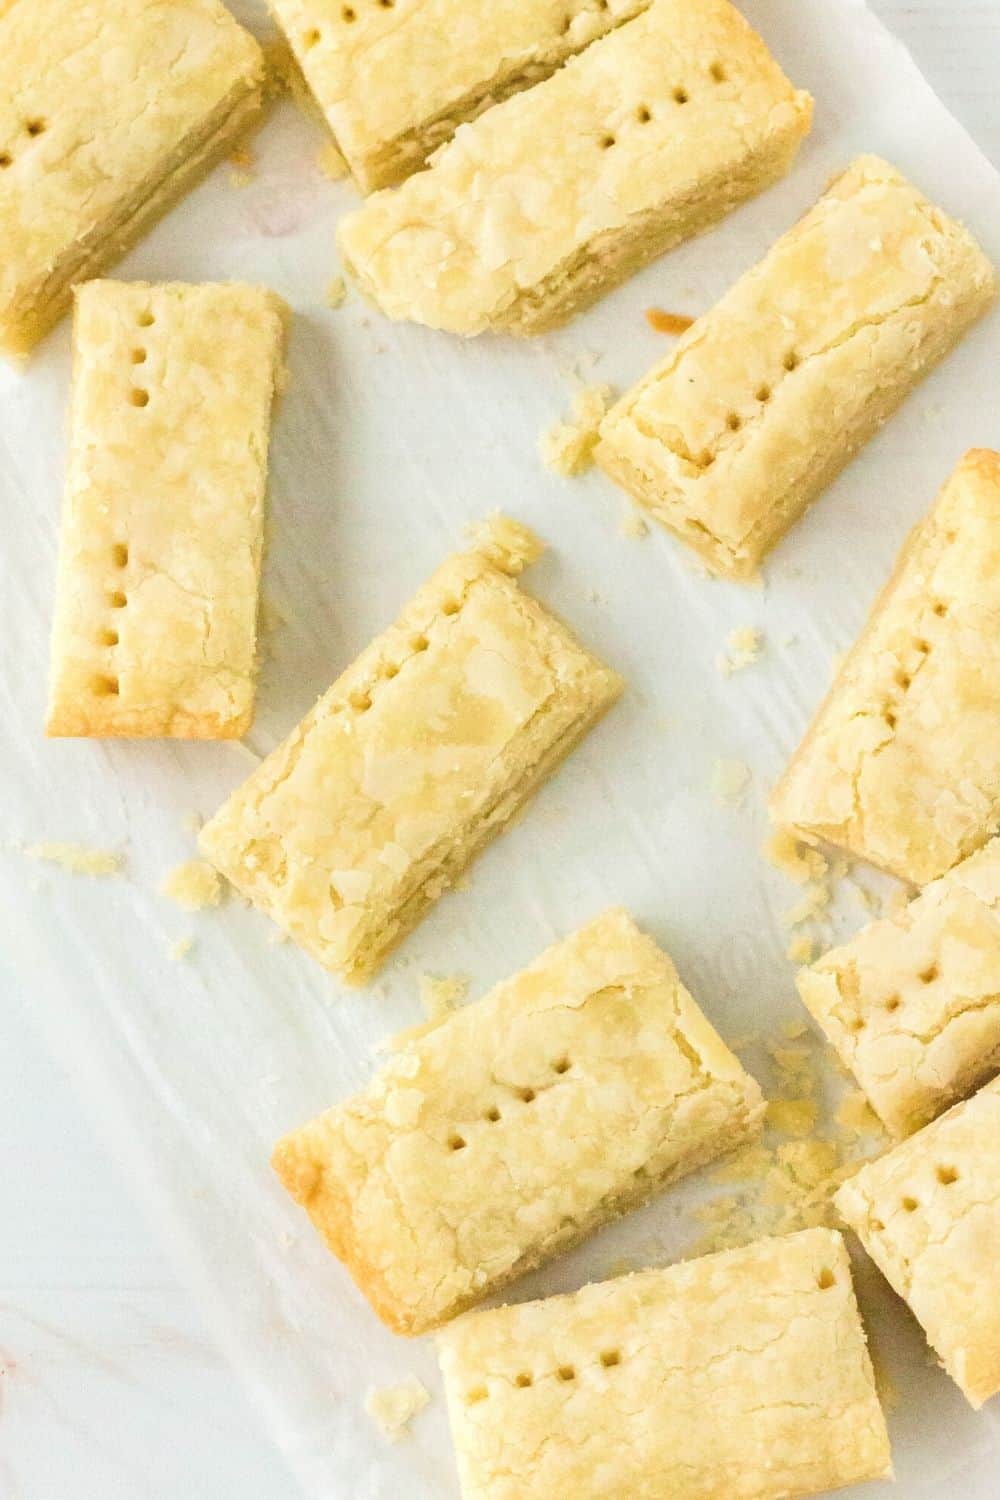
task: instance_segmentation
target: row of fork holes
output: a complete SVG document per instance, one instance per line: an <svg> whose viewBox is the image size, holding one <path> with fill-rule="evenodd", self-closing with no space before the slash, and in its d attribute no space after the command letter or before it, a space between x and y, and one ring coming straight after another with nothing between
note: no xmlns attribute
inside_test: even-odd
<svg viewBox="0 0 1000 1500"><path fill-rule="evenodd" d="M944 1187L950 1186L956 1183L959 1179L960 1174L954 1166L950 1164L939 1163L935 1169L935 1176L938 1183ZM916 1212L920 1206L919 1200L911 1195L903 1195L900 1200L900 1205L903 1211L909 1214ZM871 1221L871 1228L878 1233L886 1228L883 1221L876 1218Z"/></svg>
<svg viewBox="0 0 1000 1500"><path fill-rule="evenodd" d="M602 1351L599 1357L599 1366L605 1370L612 1369L622 1364L622 1355L619 1349L613 1348ZM565 1384L574 1382L578 1377L578 1370L573 1364L561 1364L554 1371L556 1379ZM828 1290L836 1284L836 1276L829 1267L823 1267L817 1274L816 1283L819 1290ZM530 1371L520 1371L515 1375L513 1383L516 1389L530 1389L535 1383L536 1378ZM469 1390L466 1399L468 1405L474 1405L488 1398L489 1390L481 1385Z"/></svg>
<svg viewBox="0 0 1000 1500"><path fill-rule="evenodd" d="M130 404L138 408L145 408L149 403L150 398L148 390L144 387L134 384L129 390L129 398ZM148 352L144 345L137 344L130 350L130 358L132 365L137 367L145 364L148 357ZM151 327L155 322L155 316L150 310L146 309L137 314L136 325L141 328Z"/></svg>
<svg viewBox="0 0 1000 1500"><path fill-rule="evenodd" d="M935 982L940 976L940 969L937 962L933 962L920 972L917 977L921 983L926 985ZM883 1008L888 1012L892 1013L899 1009L902 1003L901 997L894 992L884 1001ZM849 1024L852 1031L859 1032L865 1028L867 1022L865 1016L857 1015L851 1019Z"/></svg>
<svg viewBox="0 0 1000 1500"><path fill-rule="evenodd" d="M636 108L634 118L639 125L651 124L655 116L648 104L641 104ZM675 104L681 106L689 102L690 94L685 87L678 85L673 89L671 97ZM722 65L715 61L709 68L709 76L717 83L725 81L726 75ZM605 150L612 148L617 142L616 134L605 132L599 138L600 149Z"/></svg>
<svg viewBox="0 0 1000 1500"><path fill-rule="evenodd" d="M754 399L761 405L766 405L771 399L773 392L770 384L764 382L759 385L754 394ZM726 417L726 426L733 434L741 430L745 420L737 411L730 411ZM790 373L796 369L801 361L797 351L789 350L782 361L785 372ZM716 455L706 449L694 461L700 469L707 469L713 463Z"/></svg>
<svg viewBox="0 0 1000 1500"><path fill-rule="evenodd" d="M47 128L45 119L37 117L32 117L25 120L23 126L23 134L30 139L36 138L42 135ZM2 150L0 154L0 169L6 169L13 164L14 157L12 150Z"/></svg>
<svg viewBox="0 0 1000 1500"><path fill-rule="evenodd" d="M119 679L111 673L102 673L95 677L91 685L96 696L117 696L120 690ZM115 543L111 550L111 567L120 572L127 567L129 556L127 543ZM119 644L119 631L111 625L101 629L98 635L98 645L111 650ZM113 610L124 609L127 605L127 595L121 587L114 587L108 591L107 604ZM129 401L134 407L143 408L149 404L149 391L140 386L131 386L129 393ZM139 366L145 363L148 356L146 347L136 344L131 350L130 359L133 366ZM147 308L141 310L136 316L136 325L143 329L151 327L155 322L155 315Z"/></svg>
<svg viewBox="0 0 1000 1500"><path fill-rule="evenodd" d="M119 682L117 677L110 674L100 674L93 680L93 690L97 696L114 696L119 694ZM115 543L111 550L111 565L116 570L122 570L127 566L129 554L127 543ZM113 648L119 644L119 632L112 627L103 627L99 633L98 642L103 648ZM116 609L126 608L127 596L123 590L115 588L108 591L107 601L110 608Z"/></svg>
<svg viewBox="0 0 1000 1500"><path fill-rule="evenodd" d="M348 701L352 709L358 714L366 712L372 707L372 689L358 689L350 695ZM409 644L410 656L419 654L427 650L430 644L427 636L421 632L411 637ZM388 662L382 668L375 680L391 680L397 676L401 668L401 663ZM449 599L442 605L442 614L452 618L460 612L461 604L457 599Z"/></svg>
<svg viewBox="0 0 1000 1500"><path fill-rule="evenodd" d="M883 710L883 720L892 731L897 727L898 717L895 704L889 700ZM901 696L907 692L912 682L912 675L901 668L895 675L895 685L900 691ZM942 601L938 600L931 606L931 614L938 619L945 619L948 614L948 606ZM931 648L929 642L923 639L916 639L913 643L913 649L921 656L925 657L930 654ZM949 533L946 539L949 543L955 541L954 533Z"/></svg>
<svg viewBox="0 0 1000 1500"><path fill-rule="evenodd" d="M322 31L316 27L312 27L303 34L302 43L305 50L311 50L322 40ZM355 5L346 4L341 7L340 16L343 23L352 25L358 18L358 10ZM394 9L396 0L375 0L375 8L388 11Z"/></svg>
<svg viewBox="0 0 1000 1500"><path fill-rule="evenodd" d="M532 1104L537 1097L537 1091L529 1086L516 1089L516 1096L523 1104ZM562 1076L570 1070L571 1060L566 1056L561 1056L551 1064L553 1073ZM465 1149L468 1143L464 1136L456 1131L448 1138L448 1145L453 1152ZM487 1124L498 1123L503 1117L500 1108L494 1104L485 1111L482 1117Z"/></svg>

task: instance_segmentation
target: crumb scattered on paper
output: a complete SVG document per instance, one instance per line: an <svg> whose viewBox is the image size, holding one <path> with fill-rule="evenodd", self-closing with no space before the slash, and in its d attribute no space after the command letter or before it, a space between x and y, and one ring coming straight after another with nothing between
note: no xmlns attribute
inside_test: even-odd
<svg viewBox="0 0 1000 1500"><path fill-rule="evenodd" d="M463 529L474 550L486 557L504 572L516 576L540 557L545 545L529 527L499 512L494 512L483 520L469 524Z"/></svg>
<svg viewBox="0 0 1000 1500"><path fill-rule="evenodd" d="M161 892L186 910L193 911L217 905L220 900L222 889L221 879L214 867L202 860L191 860L177 866L168 872L161 884Z"/></svg>
<svg viewBox="0 0 1000 1500"><path fill-rule="evenodd" d="M647 322L654 331L677 336L687 331L695 321L693 317L664 310L657 307L648 308L645 314Z"/></svg>
<svg viewBox="0 0 1000 1500"><path fill-rule="evenodd" d="M244 144L237 147L229 153L229 161L234 167L248 172L252 171L255 165L255 155L248 145Z"/></svg>
<svg viewBox="0 0 1000 1500"><path fill-rule="evenodd" d="M815 956L815 942L810 936L803 934L796 934L791 939L786 950L786 956L790 962L802 965L807 965L812 963Z"/></svg>
<svg viewBox="0 0 1000 1500"><path fill-rule="evenodd" d="M410 1421L430 1402L429 1392L415 1376L405 1381L391 1386L369 1388L365 1398L365 1411L390 1442L397 1441L408 1433Z"/></svg>
<svg viewBox="0 0 1000 1500"><path fill-rule="evenodd" d="M272 946L285 945L289 940L289 935L283 930L275 926L269 931L267 939L268 944Z"/></svg>
<svg viewBox="0 0 1000 1500"><path fill-rule="evenodd" d="M317 153L316 162L323 176L332 181L340 180L348 175L348 167L344 158L335 144L331 141L325 144Z"/></svg>
<svg viewBox="0 0 1000 1500"><path fill-rule="evenodd" d="M818 1116L818 1106L814 1100L804 1098L794 1099L775 1098L768 1101L766 1117L767 1123L786 1134L794 1137L805 1138L815 1130Z"/></svg>
<svg viewBox="0 0 1000 1500"><path fill-rule="evenodd" d="M649 534L649 525L635 506L628 505L623 513L620 528L622 535L630 539L641 539Z"/></svg>
<svg viewBox="0 0 1000 1500"><path fill-rule="evenodd" d="M570 419L560 421L542 433L539 442L540 455L546 467L564 477L573 477L585 471L590 465L598 437L599 427L611 404L613 391L606 385L589 385L581 388L573 397Z"/></svg>
<svg viewBox="0 0 1000 1500"><path fill-rule="evenodd" d="M727 637L728 652L720 654L716 660L716 668L722 676L727 678L758 661L763 647L763 634L758 628L750 626L736 627Z"/></svg>
<svg viewBox="0 0 1000 1500"><path fill-rule="evenodd" d="M174 942L168 950L168 956L171 961L180 962L187 958L195 945L195 940L191 935L182 937Z"/></svg>
<svg viewBox="0 0 1000 1500"><path fill-rule="evenodd" d="M789 829L779 828L773 832L764 844L762 852L768 861L797 884L804 884L810 880L819 880L827 873L828 862L820 852L799 838Z"/></svg>
<svg viewBox="0 0 1000 1500"><path fill-rule="evenodd" d="M327 286L324 300L329 308L336 309L344 304L347 294L347 285L343 275L336 275L330 281Z"/></svg>
<svg viewBox="0 0 1000 1500"><path fill-rule="evenodd" d="M124 867L124 856L116 851L76 843L49 841L26 846L25 853L32 859L57 865L68 873L96 877L120 874Z"/></svg>
<svg viewBox="0 0 1000 1500"><path fill-rule="evenodd" d="M251 172L236 170L231 172L229 178L230 186L237 190L246 188L253 180Z"/></svg>
<svg viewBox="0 0 1000 1500"><path fill-rule="evenodd" d="M439 1020L462 1004L467 996L470 983L469 977L460 974L438 977L428 974L419 975L418 983L421 1002L431 1020Z"/></svg>
<svg viewBox="0 0 1000 1500"><path fill-rule="evenodd" d="M835 1116L838 1126L845 1132L858 1135L874 1135L883 1133L883 1127L871 1107L865 1095L858 1089L845 1094L841 1100Z"/></svg>
<svg viewBox="0 0 1000 1500"><path fill-rule="evenodd" d="M749 785L751 777L750 768L740 760L722 758L715 760L712 777L712 791L717 801L724 805L736 805L741 801Z"/></svg>
<svg viewBox="0 0 1000 1500"><path fill-rule="evenodd" d="M782 921L786 927L795 927L823 916L827 911L832 901L832 891L828 879L822 879L808 884L801 899L782 914Z"/></svg>
<svg viewBox="0 0 1000 1500"><path fill-rule="evenodd" d="M779 1037L765 1043L774 1077L767 1108L764 1136L732 1154L711 1171L708 1181L732 1190L693 1210L693 1217L702 1232L687 1254L701 1254L742 1245L762 1235L790 1233L797 1229L838 1223L832 1193L865 1162L882 1152L887 1137L858 1091L842 1092L836 1058L803 1019L782 1022ZM841 1095L839 1105L830 1115L823 1102L831 1091Z"/></svg>

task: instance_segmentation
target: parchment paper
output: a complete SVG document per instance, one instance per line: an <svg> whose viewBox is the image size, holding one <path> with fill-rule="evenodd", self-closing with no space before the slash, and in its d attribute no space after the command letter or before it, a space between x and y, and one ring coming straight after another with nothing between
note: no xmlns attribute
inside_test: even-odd
<svg viewBox="0 0 1000 1500"><path fill-rule="evenodd" d="M50 336L24 373L0 370L0 488L5 518L1 582L7 622L0 691L4 778L4 961L88 1099L308 1496L339 1500L437 1500L458 1495L433 1349L386 1333L273 1180L266 1162L276 1136L365 1082L378 1040L419 1019L418 974L467 972L475 996L608 904L621 901L669 948L694 994L727 1037L768 1030L799 1013L780 915L797 893L758 856L767 825L762 802L828 682L835 653L850 644L902 540L967 445L1000 445L997 396L998 316L982 323L780 545L758 590L706 580L667 534L623 535L624 498L598 474L566 483L540 467L537 434L567 408L576 374L625 388L669 346L645 324L646 307L699 314L815 200L829 176L862 150L882 152L971 227L1000 260L1000 179L860 0L746 0L745 8L794 80L816 95L816 125L790 178L703 238L665 257L559 334L536 342L462 341L385 321L354 294L337 312L325 306L336 218L356 201L350 184L328 182L315 164L322 134L287 101L257 136L252 180L240 187L224 164L120 268L125 277L265 280L292 303L291 378L274 434L266 595L288 621L267 636L252 750L266 753L454 545L465 523L499 507L532 524L552 545L524 582L627 678L628 695L473 871L465 889L443 899L370 991L345 992L304 953L271 943L269 922L236 902L192 918L158 893L164 871L194 851L188 815L208 815L251 768L245 749L215 745L45 742L42 733L69 369L68 326ZM861 1288L875 1346L899 1393L891 1418L901 1498L995 1495L1000 1411L975 1414L931 1362L915 1323L872 1274ZM685 1209L699 1188L682 1186L513 1289L517 1297L573 1288L622 1262L673 1258L696 1237ZM417 1374L436 1397L407 1440L389 1447L362 1412L364 1388ZM93 881L33 866L18 846L51 838L124 849L125 876ZM714 667L729 630L759 625L768 643L760 664L725 682ZM745 760L754 776L742 808L720 807L709 790L715 757ZM170 944L190 932L198 941L186 961L170 961Z"/></svg>

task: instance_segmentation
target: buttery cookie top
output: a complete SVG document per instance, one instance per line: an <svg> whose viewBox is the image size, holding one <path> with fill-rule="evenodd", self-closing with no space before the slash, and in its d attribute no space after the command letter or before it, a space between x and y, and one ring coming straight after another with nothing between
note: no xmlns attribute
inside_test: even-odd
<svg viewBox="0 0 1000 1500"><path fill-rule="evenodd" d="M832 1230L814 1229L586 1287L571 1295L465 1315L437 1336L464 1494L482 1500L593 1500L639 1495L645 1500L778 1500L891 1474L889 1448L842 1237Z"/></svg>
<svg viewBox="0 0 1000 1500"><path fill-rule="evenodd" d="M986 842L1000 818L1000 642L995 625L1000 606L1000 453L973 449L960 463L928 515L906 543L894 573L771 799L773 820L812 833L919 885L935 878Z"/></svg>
<svg viewBox="0 0 1000 1500"><path fill-rule="evenodd" d="M838 1190L835 1203L897 1292L906 1300L950 1375L977 1408L1000 1388L1000 1298L997 1294L997 1254L1000 1243L1000 1082L999 1078L859 1172Z"/></svg>
<svg viewBox="0 0 1000 1500"><path fill-rule="evenodd" d="M14 5L0 20L0 276L0 326L44 293L45 281L68 254L85 273L89 247L131 217L144 200L156 193L174 165L196 151L240 95L263 82L264 62L260 47L217 0L32 0Z"/></svg>
<svg viewBox="0 0 1000 1500"><path fill-rule="evenodd" d="M574 1233L584 1232L657 1184L740 1142L763 1118L760 1091L696 1006L666 954L621 910L611 910L547 950L527 969L418 1036L381 1070L368 1089L286 1137L276 1148L273 1165L388 1323L399 1331L420 1332L531 1264Z"/></svg>
<svg viewBox="0 0 1000 1500"><path fill-rule="evenodd" d="M646 7L650 0L517 0L351 0L272 0L272 9L286 33L308 83L363 191L368 191L405 175L470 112L516 89L537 82L568 56Z"/></svg>
<svg viewBox="0 0 1000 1500"><path fill-rule="evenodd" d="M678 522L686 521L714 540L721 565L754 548L754 531L768 527L776 499L811 460L816 436L826 441L832 410L849 422L852 408L909 370L919 347L911 337L922 321L952 319L952 306L979 288L987 297L994 284L992 266L967 231L940 211L885 160L864 155L843 172L811 210L682 337L670 354L612 409L601 426L602 444L670 491Z"/></svg>
<svg viewBox="0 0 1000 1500"><path fill-rule="evenodd" d="M929 886L900 913L870 924L850 940L799 972L797 982L802 998L864 1090L876 1112L893 1134L904 1136L921 1127L1000 1066L1000 840L996 839Z"/></svg>
<svg viewBox="0 0 1000 1500"><path fill-rule="evenodd" d="M776 132L808 129L812 101L789 83L763 43L727 0L655 0L648 10L574 58L544 83L496 107L471 125L462 126L429 166L398 189L376 194L361 210L342 221L338 238L344 260L385 313L470 335L496 322L521 296L560 274L586 245L631 226L641 235L644 219L671 199L700 198Z"/></svg>

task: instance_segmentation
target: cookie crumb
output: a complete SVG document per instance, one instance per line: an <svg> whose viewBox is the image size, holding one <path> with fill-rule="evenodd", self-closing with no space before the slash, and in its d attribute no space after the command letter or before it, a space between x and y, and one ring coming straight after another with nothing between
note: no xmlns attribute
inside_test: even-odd
<svg viewBox="0 0 1000 1500"><path fill-rule="evenodd" d="M470 983L468 977L458 974L448 976L436 977L430 974L422 974L418 980L420 998L429 1018L436 1021L454 1010L463 1003L467 995Z"/></svg>
<svg viewBox="0 0 1000 1500"><path fill-rule="evenodd" d="M721 653L716 660L716 667L721 676L727 678L758 661L763 647L763 632L754 626L742 626L731 631L727 638L729 653Z"/></svg>
<svg viewBox="0 0 1000 1500"><path fill-rule="evenodd" d="M620 528L622 535L630 539L641 539L648 535L650 527L639 511L633 506L628 506L623 513Z"/></svg>
<svg viewBox="0 0 1000 1500"><path fill-rule="evenodd" d="M174 942L168 950L168 957L173 962L181 962L187 958L195 945L195 939L189 935L181 938Z"/></svg>
<svg viewBox="0 0 1000 1500"><path fill-rule="evenodd" d="M28 857L41 862L55 864L70 874L100 877L120 874L124 867L124 856L119 852L77 843L49 841L26 846L25 852Z"/></svg>
<svg viewBox="0 0 1000 1500"><path fill-rule="evenodd" d="M593 452L598 440L599 427L611 404L613 393L609 385L589 385L581 388L573 397L571 419L559 421L542 433L539 440L539 452L545 466L563 477L574 477L582 473L591 465Z"/></svg>
<svg viewBox="0 0 1000 1500"><path fill-rule="evenodd" d="M365 1399L365 1411L389 1441L393 1443L408 1434L410 1421L427 1406L430 1400L429 1392L415 1376L395 1385L383 1387L369 1387Z"/></svg>
<svg viewBox="0 0 1000 1500"><path fill-rule="evenodd" d="M466 526L465 532L474 550L484 556L502 571L515 577L535 561L544 550L544 543L529 527L499 512L494 512L483 520Z"/></svg>
<svg viewBox="0 0 1000 1500"><path fill-rule="evenodd" d="M161 884L161 892L187 911L195 911L219 904L222 892L221 878L213 866L202 860L191 860L177 866L168 872Z"/></svg>
<svg viewBox="0 0 1000 1500"><path fill-rule="evenodd" d="M347 296L347 285L343 275L337 275L332 278L327 286L324 299L327 306L332 309L336 309L343 305Z"/></svg>
<svg viewBox="0 0 1000 1500"><path fill-rule="evenodd" d="M765 858L776 868L797 884L804 885L810 880L819 880L827 873L828 862L819 851L800 838L790 829L780 828L775 830L765 842L761 850Z"/></svg>
<svg viewBox="0 0 1000 1500"><path fill-rule="evenodd" d="M712 778L712 791L717 801L723 805L736 805L741 801L749 785L751 777L750 768L740 760L719 758L715 760Z"/></svg>

